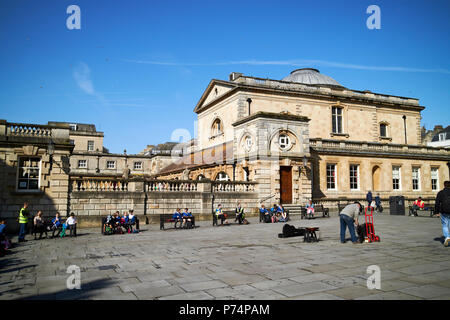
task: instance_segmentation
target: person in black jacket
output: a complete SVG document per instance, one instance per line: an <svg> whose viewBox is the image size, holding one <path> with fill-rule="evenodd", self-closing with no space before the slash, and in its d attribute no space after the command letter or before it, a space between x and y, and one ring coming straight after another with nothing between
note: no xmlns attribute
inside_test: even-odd
<svg viewBox="0 0 450 320"><path fill-rule="evenodd" d="M448 247L450 243L450 181L444 181L444 189L439 192L436 197L435 204L435 214L440 215L443 230L444 242L444 247Z"/></svg>

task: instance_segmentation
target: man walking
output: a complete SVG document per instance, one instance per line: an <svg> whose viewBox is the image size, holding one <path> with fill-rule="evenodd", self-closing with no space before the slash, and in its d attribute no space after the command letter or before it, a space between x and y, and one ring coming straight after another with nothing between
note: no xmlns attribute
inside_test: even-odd
<svg viewBox="0 0 450 320"><path fill-rule="evenodd" d="M28 207L28 202L25 202L19 213L19 216L18 220L19 224L19 231L18 242L25 242L25 236L27 232L27 227L29 214Z"/></svg>
<svg viewBox="0 0 450 320"><path fill-rule="evenodd" d="M444 189L439 192L436 197L435 204L435 214L440 215L442 225L444 240L444 247L448 247L450 243L450 181L444 181Z"/></svg>
<svg viewBox="0 0 450 320"><path fill-rule="evenodd" d="M369 208L370 207L372 202L373 197L371 192L370 189L366 195L366 199L368 203Z"/></svg>
<svg viewBox="0 0 450 320"><path fill-rule="evenodd" d="M354 244L358 244L358 238L356 237L354 224L356 223L358 226L358 216L361 209L361 203L356 202L348 205L340 212L340 233L341 243L345 243L345 239L346 229L348 227L351 236L351 240Z"/></svg>

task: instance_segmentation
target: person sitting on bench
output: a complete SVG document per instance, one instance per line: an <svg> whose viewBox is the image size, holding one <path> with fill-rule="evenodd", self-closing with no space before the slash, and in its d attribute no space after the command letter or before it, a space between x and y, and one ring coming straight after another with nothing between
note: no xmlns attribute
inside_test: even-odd
<svg viewBox="0 0 450 320"><path fill-rule="evenodd" d="M260 210L260 214L263 215L263 221L266 223L270 223L271 221L271 217L270 213L265 207L265 205L261 205L261 208L258 210Z"/></svg>
<svg viewBox="0 0 450 320"><path fill-rule="evenodd" d="M43 234L44 233L45 233L45 237L48 238L47 231L46 223L44 219L42 217L42 212L43 211L39 210L34 218L34 233L35 241L37 238L37 233L39 233L39 239L41 239Z"/></svg>
<svg viewBox="0 0 450 320"><path fill-rule="evenodd" d="M183 227L188 229L192 228L192 223L193 215L188 210L188 208L185 208L183 214L182 213L183 221Z"/></svg>
<svg viewBox="0 0 450 320"><path fill-rule="evenodd" d="M72 212L66 222L67 226L67 227L70 231L70 237L74 236L75 238L77 235L76 228L77 224L77 220L75 217L74 213Z"/></svg>
<svg viewBox="0 0 450 320"><path fill-rule="evenodd" d="M413 205L411 209L410 215L418 216L417 211L418 210L424 210L425 203L424 202L421 197L418 197L418 199L414 201Z"/></svg>
<svg viewBox="0 0 450 320"><path fill-rule="evenodd" d="M235 222L238 221L240 225L241 224L244 220L245 219L244 208L242 207L240 202L238 202L238 204L235 210L236 216Z"/></svg>
<svg viewBox="0 0 450 320"><path fill-rule="evenodd" d="M181 210L180 208L177 208L175 212L172 217L172 218L174 221L175 229L177 224L178 222L179 224L181 229L182 223L183 225Z"/></svg>
<svg viewBox="0 0 450 320"><path fill-rule="evenodd" d="M139 231L139 220L134 214L134 210L129 210L129 214L128 216L129 220L129 224L131 231L133 231L131 227L135 225L135 229Z"/></svg>
<svg viewBox="0 0 450 320"><path fill-rule="evenodd" d="M271 209L271 219L272 223L278 222L279 213L283 212L282 211L282 209L276 204L275 203Z"/></svg>
<svg viewBox="0 0 450 320"><path fill-rule="evenodd" d="M56 237L58 237L59 236L62 229L62 222L60 217L60 213L58 211L55 216L56 217L51 220L52 224L52 228L51 226L52 232L52 236L50 237L54 238L55 236L55 232L57 232Z"/></svg>
<svg viewBox="0 0 450 320"><path fill-rule="evenodd" d="M222 226L223 225L225 221L225 224L229 224L228 220L225 218L227 218L225 213L222 210L222 205L220 204L219 203L218 207L215 212L217 219L220 219L221 221Z"/></svg>
<svg viewBox="0 0 450 320"><path fill-rule="evenodd" d="M312 218L314 215L314 205L312 201L313 200L309 200L308 204L306 206L306 211L307 215L311 216Z"/></svg>
<svg viewBox="0 0 450 320"><path fill-rule="evenodd" d="M280 209L277 211L277 215L276 216L278 222L286 222L287 220L287 216L286 212L282 206L281 205L277 207Z"/></svg>

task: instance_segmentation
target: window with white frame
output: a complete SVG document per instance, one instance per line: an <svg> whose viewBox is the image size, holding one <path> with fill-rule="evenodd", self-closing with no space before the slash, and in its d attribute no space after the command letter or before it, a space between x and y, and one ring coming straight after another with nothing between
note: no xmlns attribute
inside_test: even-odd
<svg viewBox="0 0 450 320"><path fill-rule="evenodd" d="M107 169L115 169L116 165L116 162L114 161L107 161Z"/></svg>
<svg viewBox="0 0 450 320"><path fill-rule="evenodd" d="M280 134L279 137L278 141L279 143L279 147L283 150L289 149L291 145L291 140L289 136L287 134L283 133L284 134Z"/></svg>
<svg viewBox="0 0 450 320"><path fill-rule="evenodd" d="M71 131L77 131L77 124L70 124L69 126Z"/></svg>
<svg viewBox="0 0 450 320"><path fill-rule="evenodd" d="M141 170L142 168L142 162L134 162L134 170Z"/></svg>
<svg viewBox="0 0 450 320"><path fill-rule="evenodd" d="M17 186L18 190L39 190L40 164L40 158L30 157L22 157L19 159L18 178L18 184Z"/></svg>
<svg viewBox="0 0 450 320"><path fill-rule="evenodd" d="M343 113L342 108L338 107L332 107L332 132L335 133L339 133L337 134L343 133L342 118Z"/></svg>
<svg viewBox="0 0 450 320"><path fill-rule="evenodd" d="M94 141L90 140L87 142L87 150L90 151L94 151Z"/></svg>
<svg viewBox="0 0 450 320"><path fill-rule="evenodd" d="M327 189L331 190L335 190L336 188L336 164L327 164L326 171L327 185Z"/></svg>
<svg viewBox="0 0 450 320"><path fill-rule="evenodd" d="M438 137L439 141L443 141L446 140L446 134L445 132L443 133L439 133Z"/></svg>
<svg viewBox="0 0 450 320"><path fill-rule="evenodd" d="M398 166L393 166L392 169L393 188L393 190L400 190L401 188L401 174L400 167Z"/></svg>
<svg viewBox="0 0 450 320"><path fill-rule="evenodd" d="M223 133L222 123L220 119L216 119L213 123L212 128L212 136L215 136Z"/></svg>
<svg viewBox="0 0 450 320"><path fill-rule="evenodd" d="M439 172L438 168L431 168L431 182L432 190L434 191L438 190L439 186Z"/></svg>
<svg viewBox="0 0 450 320"><path fill-rule="evenodd" d="M78 168L87 168L87 160L78 160Z"/></svg>
<svg viewBox="0 0 450 320"><path fill-rule="evenodd" d="M350 165L350 189L353 190L358 190L359 188L359 165Z"/></svg>
<svg viewBox="0 0 450 320"><path fill-rule="evenodd" d="M217 181L229 181L230 179L228 175L225 172L221 172L217 175L216 180Z"/></svg>
<svg viewBox="0 0 450 320"><path fill-rule="evenodd" d="M412 170L412 180L413 190L420 190L420 168L418 167L413 167Z"/></svg>

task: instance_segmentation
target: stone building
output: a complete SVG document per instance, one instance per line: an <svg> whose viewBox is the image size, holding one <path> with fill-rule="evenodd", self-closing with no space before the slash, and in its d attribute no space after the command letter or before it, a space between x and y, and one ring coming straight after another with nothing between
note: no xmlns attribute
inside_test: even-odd
<svg viewBox="0 0 450 320"><path fill-rule="evenodd" d="M240 180L256 182L260 201L278 201L284 204L303 204L309 199L331 204L343 200L364 199L368 190L378 193L385 199L392 195L401 195L413 199L419 195L425 198L434 198L438 190L442 189L444 180L449 180L450 151L440 148L431 148L422 143L420 121L424 108L417 99L349 89L330 77L322 74L316 69L307 68L295 70L281 80L266 79L246 76L240 73L231 73L228 81L212 79L194 109L198 116L198 136L194 151L181 160L166 167L158 174L158 178L171 179L179 178L188 171L190 179L205 178L213 180Z"/></svg>
<svg viewBox="0 0 450 320"><path fill-rule="evenodd" d="M42 125L15 123L10 123L0 119L0 214L13 229L20 209L26 200L34 212L41 210L47 215L53 215L58 211L65 216L68 211L69 185L69 174L70 170L69 161L70 155L74 147L70 142L69 133L69 126L65 124Z"/></svg>

